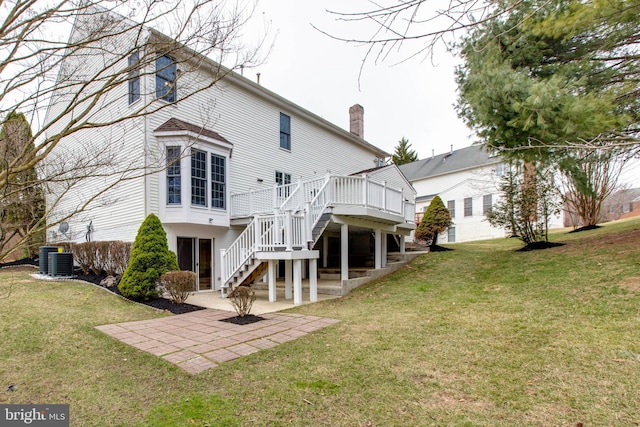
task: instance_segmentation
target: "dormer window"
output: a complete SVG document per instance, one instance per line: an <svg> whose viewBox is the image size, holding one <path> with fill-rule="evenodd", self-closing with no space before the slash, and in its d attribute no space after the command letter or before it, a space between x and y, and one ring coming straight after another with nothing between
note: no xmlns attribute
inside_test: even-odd
<svg viewBox="0 0 640 427"><path fill-rule="evenodd" d="M156 61L156 98L164 100L168 102L175 102L177 98L176 94L177 90L176 84L177 68L176 64L173 58L166 56L160 56Z"/></svg>

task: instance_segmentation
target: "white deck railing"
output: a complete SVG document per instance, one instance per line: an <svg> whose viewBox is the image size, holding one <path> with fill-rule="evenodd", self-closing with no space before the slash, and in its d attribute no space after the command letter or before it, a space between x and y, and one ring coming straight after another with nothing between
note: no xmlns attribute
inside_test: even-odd
<svg viewBox="0 0 640 427"><path fill-rule="evenodd" d="M259 215L254 217L247 227L228 249L220 251L222 260L221 277L223 287L226 287L227 282L246 264L254 257L255 253L261 251L289 251L303 248L308 246L307 228L305 224L305 216L300 214L293 214L289 212L270 215Z"/></svg>
<svg viewBox="0 0 640 427"><path fill-rule="evenodd" d="M294 249L308 248L312 239L312 229L328 206L335 205L349 205L369 207L385 212L402 216L406 222L414 222L415 203L405 200L402 190L398 190L387 187L386 183L373 182L366 176L343 176L327 175L325 177L272 188L231 195L231 217L254 217L247 227L227 250L221 250L221 278L224 289L234 275L259 251L290 251Z"/></svg>
<svg viewBox="0 0 640 427"><path fill-rule="evenodd" d="M413 202L406 200L402 190L395 189L388 187L386 183L373 181L366 176L347 176L327 175L327 176L284 186L278 186L261 190L253 190L248 192L231 195L231 218L247 217L260 214L271 213L276 209L296 212L300 211L318 195L321 189L329 192L328 198L324 196L330 204L364 206L403 216L409 222L413 222L413 216L406 215L407 209L411 206L415 209Z"/></svg>

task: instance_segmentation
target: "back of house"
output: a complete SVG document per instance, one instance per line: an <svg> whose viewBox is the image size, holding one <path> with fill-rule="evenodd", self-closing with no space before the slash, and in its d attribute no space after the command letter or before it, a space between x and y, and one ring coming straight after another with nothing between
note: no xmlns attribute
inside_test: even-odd
<svg viewBox="0 0 640 427"><path fill-rule="evenodd" d="M106 27L114 32L66 56L58 82L60 88L50 104L46 119L52 123L49 138L62 137L47 165L51 183L47 199L50 242L97 240L133 241L140 223L151 213L158 215L167 234L170 249L177 253L181 269L198 273L196 291L217 290L227 286L233 274L249 261L229 260L229 249L241 245L237 240L264 215L272 215L268 242L254 242L237 250L251 255L251 260L268 251L305 250L310 254L318 242L317 251L303 259L322 259L322 265L330 265L331 238L341 239L340 232L366 243L338 247L342 252L369 244L371 234L386 242L391 234L400 242L412 230L414 192L397 168L378 182L364 174L342 179L380 163L389 154L363 140L363 108L352 106L350 121L357 125L348 132L240 75L150 29L140 27L125 20L115 20ZM374 207L374 211L335 211L335 205ZM71 37L81 38L88 25L78 22ZM386 181L403 184L403 189L387 186ZM352 228L329 227L339 222ZM338 266L349 258L340 256ZM290 222L279 219L288 213ZM264 232L253 239L266 239ZM294 239L285 246L287 235Z"/></svg>

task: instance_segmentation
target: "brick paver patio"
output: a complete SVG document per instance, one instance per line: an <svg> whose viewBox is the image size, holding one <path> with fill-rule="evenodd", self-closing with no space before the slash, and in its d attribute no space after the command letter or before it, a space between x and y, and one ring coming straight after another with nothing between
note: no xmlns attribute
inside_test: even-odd
<svg viewBox="0 0 640 427"><path fill-rule="evenodd" d="M259 315L265 319L248 325L238 325L220 320L235 316L235 312L213 309L207 309L185 314L155 319L98 326L97 329L125 343L174 363L189 373L195 374L224 362L257 352L300 337L329 325L340 322L336 319L287 313L270 313Z"/></svg>

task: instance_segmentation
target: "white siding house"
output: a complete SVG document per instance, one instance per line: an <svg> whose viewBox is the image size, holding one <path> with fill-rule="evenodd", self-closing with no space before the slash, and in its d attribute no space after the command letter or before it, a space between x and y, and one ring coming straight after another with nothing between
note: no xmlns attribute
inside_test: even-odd
<svg viewBox="0 0 640 427"><path fill-rule="evenodd" d="M416 190L416 220L418 224L433 198L438 195L449 210L454 224L438 238L439 242L448 243L507 237L506 230L490 226L484 215L500 197L499 187L501 178L509 167L500 156L492 156L479 146L474 145L469 147L456 150L400 166L400 169ZM561 227L562 223L559 217L553 217L550 227Z"/></svg>
<svg viewBox="0 0 640 427"><path fill-rule="evenodd" d="M95 166L89 176L52 185L48 198L48 214L52 223L65 219L70 231L61 234L55 226L49 229L49 241L118 240L133 241L139 226L148 214L157 214L163 224L171 249L177 253L180 267L198 273L196 291L225 290L254 278L253 270L269 277L270 299L275 300L275 280L278 262L283 262L298 288L303 267L314 284L318 268L328 267L335 259L343 281L349 279L349 265L355 263L349 243L373 235L375 248L365 259L374 268L384 267L387 237L394 235L399 242L413 230L415 192L396 167L375 178L378 173L353 175L390 155L362 139L363 109L352 107L356 127L348 132L234 72L223 69L211 60L199 58L198 65L190 68L190 61L179 62L180 51L161 55L132 71L129 59L163 36L150 30L138 45L131 38L119 36L111 67L124 75L121 85L113 86L90 115L91 120L116 123L101 127L88 127L62 139L55 152L56 158L108 158L109 162ZM65 95L53 100L47 116L51 121L65 109ZM65 68L82 73L70 55ZM61 119L51 130L52 135L69 122ZM337 236L339 243L336 250L330 239ZM300 291L293 297L300 303ZM71 121L74 112L65 115Z"/></svg>

